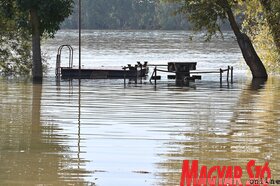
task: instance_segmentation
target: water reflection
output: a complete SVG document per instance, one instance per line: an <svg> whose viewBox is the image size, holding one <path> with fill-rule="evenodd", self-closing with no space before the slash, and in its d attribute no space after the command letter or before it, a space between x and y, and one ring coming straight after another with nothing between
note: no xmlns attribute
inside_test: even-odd
<svg viewBox="0 0 280 186"><path fill-rule="evenodd" d="M6 83L1 81L1 115L0 129L1 133L0 138L0 159L1 165L0 180L0 185L64 185L68 184L75 185L84 185L85 181L83 178L86 174L91 174L82 167L86 161L75 156L70 147L63 142L67 140L67 136L61 135L59 131L63 130L54 122L50 121L43 121L41 115L42 84L21 83L13 82Z"/></svg>
<svg viewBox="0 0 280 186"><path fill-rule="evenodd" d="M0 79L0 185L95 185L105 186L109 185L136 186L167 185L179 185L182 160L187 159L199 159L201 163L209 166L218 164L231 165L244 165L251 159L256 159L260 165L268 159L275 179L279 179L279 149L280 103L279 99L280 85L280 77L269 78L266 82L245 82L244 72L235 71L234 84L220 86L219 77L208 75L188 87L177 87L174 82L161 81L157 85L128 83L124 89L123 80L79 80L55 82L53 69L42 85L21 81ZM160 63L167 61L178 61L193 60L198 62L199 68L219 68L225 65L233 65L235 69L239 65L240 49L228 33L225 41L215 40L206 44L200 40L186 41L189 33L170 31L152 31L148 33L140 31L86 31L84 39L89 41L84 43L83 65L125 65L139 60ZM55 40L48 41L44 46L53 56L51 68L54 68L57 44L70 43L77 47L76 43L72 43L76 37L75 31L60 31Z"/></svg>
<svg viewBox="0 0 280 186"><path fill-rule="evenodd" d="M199 159L200 163L208 166L217 165L240 165L244 167L251 158L261 165L268 160L275 180L279 178L279 137L280 103L278 99L280 87L279 78L272 78L265 82L234 83L231 87L220 87L218 82L201 81L196 84L196 88L171 86L166 84L159 84L155 90L153 85L146 84L130 85L124 88L122 80L87 80L68 82L63 80L58 87L53 79L46 80L43 85L29 83L1 80L0 101L1 99L0 152L1 169L0 176L0 185L33 185L40 184L63 185L87 185L96 183L96 185L167 185L178 185L181 174L181 166L184 159Z"/></svg>
<svg viewBox="0 0 280 186"><path fill-rule="evenodd" d="M190 123L186 119L186 125L182 130L184 131L177 140L169 141L163 148L168 149L166 153L160 154L166 160L157 164L160 169L165 170L158 174L160 180L157 185L178 185L181 174L182 159L191 160L198 159L201 165L206 165L210 167L216 165L238 165L243 167L243 180L248 178L245 167L249 160L256 160L258 165L263 165L265 161L269 161L269 166L272 171L272 175L274 179L279 179L280 175L279 160L279 136L280 106L278 98L279 96L279 78L272 78L267 81L256 80L248 83L242 90L237 102L233 104L226 102L229 101L234 101L230 95L225 102L222 97L218 103L210 99L211 109L207 110L202 115L201 111L197 111L198 117Z"/></svg>
<svg viewBox="0 0 280 186"><path fill-rule="evenodd" d="M208 68L213 68L217 69L223 67L231 66L237 64L239 64L233 68L244 69L243 60L240 50L231 32L224 33L224 40L216 38L209 42L205 42L202 36L198 34L194 36L192 41L188 38L193 33L184 31L142 31L106 30L84 30L82 40L82 63L85 67L116 66L124 66L128 64L133 64L137 61L147 61L151 64L162 64L171 61L186 61L199 62L197 68L199 69ZM78 44L77 31L73 30L61 30L56 34L56 38L52 40L48 40L43 44L42 49L48 52L51 58L50 63L51 70L50 73L53 77L57 50L60 45L65 44L71 45L74 49L74 65L78 66ZM62 54L62 66L68 66L68 51L64 51Z"/></svg>

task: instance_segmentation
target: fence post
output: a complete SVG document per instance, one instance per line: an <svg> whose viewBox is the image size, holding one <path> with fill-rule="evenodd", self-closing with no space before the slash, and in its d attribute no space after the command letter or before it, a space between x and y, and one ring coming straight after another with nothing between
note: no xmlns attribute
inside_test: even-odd
<svg viewBox="0 0 280 186"><path fill-rule="evenodd" d="M124 88L126 85L126 66L123 67L124 71Z"/></svg>
<svg viewBox="0 0 280 186"><path fill-rule="evenodd" d="M223 71L220 67L220 85L222 85L222 75Z"/></svg>
<svg viewBox="0 0 280 186"><path fill-rule="evenodd" d="M229 83L229 76L230 70L230 66L228 66L227 73L227 83Z"/></svg>
<svg viewBox="0 0 280 186"><path fill-rule="evenodd" d="M157 68L156 66L154 70L155 72L155 87L157 84Z"/></svg>
<svg viewBox="0 0 280 186"><path fill-rule="evenodd" d="M233 84L233 67L231 67L231 84Z"/></svg>

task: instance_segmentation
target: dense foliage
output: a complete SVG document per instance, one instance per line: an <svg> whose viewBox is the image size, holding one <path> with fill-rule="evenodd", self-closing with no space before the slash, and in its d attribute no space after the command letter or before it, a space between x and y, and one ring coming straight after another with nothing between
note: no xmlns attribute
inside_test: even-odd
<svg viewBox="0 0 280 186"><path fill-rule="evenodd" d="M73 2L72 0L50 0L46 1L34 0L0 0L1 18L1 32L2 32L0 41L1 47L1 63L2 71L6 72L9 67L13 72L13 68L17 66L21 69L25 67L30 71L31 66L28 62L30 58L30 46L32 46L32 73L34 79L42 79L43 73L42 75L43 69L40 44L41 37L44 35L47 37L52 37L56 31L60 28L60 23L71 14ZM10 45L9 42L15 42L19 45ZM14 56L18 57L15 60Z"/></svg>
<svg viewBox="0 0 280 186"><path fill-rule="evenodd" d="M248 0L241 3L242 7L240 10L245 13L244 15L243 28L245 32L249 34L251 39L252 39L261 58L266 65L269 71L274 72L280 72L280 13L279 15L280 9L280 1L275 1L253 0Z"/></svg>
<svg viewBox="0 0 280 186"><path fill-rule="evenodd" d="M178 12L185 15L192 25L195 31L206 30L208 34L208 40L219 31L221 34L221 25L226 22L229 21L238 41L239 29L242 28L244 37L246 33L253 42L253 43L258 53L257 59L259 56L269 70L276 71L276 69L280 67L280 22L280 1L278 0L273 1L267 0L210 0L206 1L196 0L165 0L168 2L179 4ZM244 57L245 49L242 52ZM250 58L250 53L246 58ZM230 15L232 11L232 15Z"/></svg>
<svg viewBox="0 0 280 186"><path fill-rule="evenodd" d="M1 1L0 12L0 74L5 75L25 75L30 73L32 65L31 56L31 43L29 42L30 38L26 30L17 27L17 23L13 18L17 15L12 15L12 14L7 7L9 5L11 9L13 4L2 4L6 2ZM7 9L4 9L5 5Z"/></svg>
<svg viewBox="0 0 280 186"><path fill-rule="evenodd" d="M237 0L209 0L205 1L199 0L166 0L179 5L178 12L185 15L192 25L195 31L206 30L208 35L207 39L211 39L211 37L219 31L221 33L221 23L228 21L235 36L238 44L240 48L244 59L251 71L253 78L267 78L267 74L266 70L251 41L247 34L241 31L240 26L238 22L237 17L234 13L236 9L238 9L239 4Z"/></svg>
<svg viewBox="0 0 280 186"><path fill-rule="evenodd" d="M72 0L49 0L45 1L35 0L15 0L16 4L16 9L15 11L19 12L25 17L21 17L17 19L18 22L20 27L30 28L29 29L29 30L32 35L32 24L30 23L31 19L30 17L31 15L30 11L32 10L36 10L39 20L39 29L41 36L45 33L51 36L60 28L60 25L65 19L67 17L71 14L72 10L73 2Z"/></svg>
<svg viewBox="0 0 280 186"><path fill-rule="evenodd" d="M189 26L185 17L179 14L174 16L174 12L177 6L176 4L167 4L160 0L82 0L82 27L85 29L174 29L188 29ZM77 13L78 8L77 2L74 9L76 11L63 23L63 28L67 28L76 29L78 24ZM76 2L79 0L75 0Z"/></svg>
<svg viewBox="0 0 280 186"><path fill-rule="evenodd" d="M235 18L243 32L247 34L253 42L261 59L266 63L266 66L275 71L276 68L280 69L280 28L279 24L280 16L280 1L262 0L209 0L205 1L197 0L81 0L82 4L82 27L85 29L168 29L172 30L181 29L188 29L192 28L196 31L202 30L207 31L209 39L223 28L230 29L230 26L227 13L228 9L222 2L227 2L230 8L235 14ZM34 64L38 64L41 69L41 61L40 40L42 36L47 37L53 37L55 32L61 27L64 28L77 29L78 23L78 0L50 0L46 1L34 0L0 0L0 72L6 74L24 74L29 73ZM31 46L31 39L33 43Z"/></svg>

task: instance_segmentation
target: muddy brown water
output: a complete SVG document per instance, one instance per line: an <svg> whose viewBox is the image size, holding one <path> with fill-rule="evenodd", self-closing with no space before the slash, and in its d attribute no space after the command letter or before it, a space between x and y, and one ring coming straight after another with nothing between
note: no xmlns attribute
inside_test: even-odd
<svg viewBox="0 0 280 186"><path fill-rule="evenodd" d="M54 66L52 62L50 71L42 84L33 84L29 81L0 78L0 181L0 185L97 185L104 186L115 185L140 186L163 185L179 185L183 160L199 160L199 164L208 166L221 165L243 166L243 179L247 179L246 165L249 160L255 160L259 166L268 160L273 179L280 179L280 142L279 138L280 126L280 77L272 76L266 82L252 81L243 66L239 50L231 34L227 34L224 41L217 39L207 44L198 38L194 41L187 40L188 32L154 31L149 32L137 31L86 31L83 37L85 38L83 60L85 66L110 65L124 65L138 60L142 61L147 60L157 64L169 61L181 61L187 59L198 62L198 68L214 68L230 64L236 68L234 83L220 85L218 75L205 75L202 80L192 84L188 87L177 87L173 81L161 80L156 87L146 81L142 84L128 84L125 88L122 80L62 80L58 83L54 77ZM46 41L43 48L50 53L51 61L55 59L56 48L60 44L75 39L76 31L60 31L55 40ZM77 47L75 41L72 46Z"/></svg>

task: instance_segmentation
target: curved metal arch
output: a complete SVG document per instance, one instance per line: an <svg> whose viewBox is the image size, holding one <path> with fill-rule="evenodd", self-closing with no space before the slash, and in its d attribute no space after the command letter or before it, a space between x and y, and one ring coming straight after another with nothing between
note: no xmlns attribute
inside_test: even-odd
<svg viewBox="0 0 280 186"><path fill-rule="evenodd" d="M73 49L71 45L62 45L58 48L57 52L56 65L56 77L60 77L61 72L60 68L61 70L61 54L64 47L67 47L69 51L69 64L68 68L73 68Z"/></svg>

